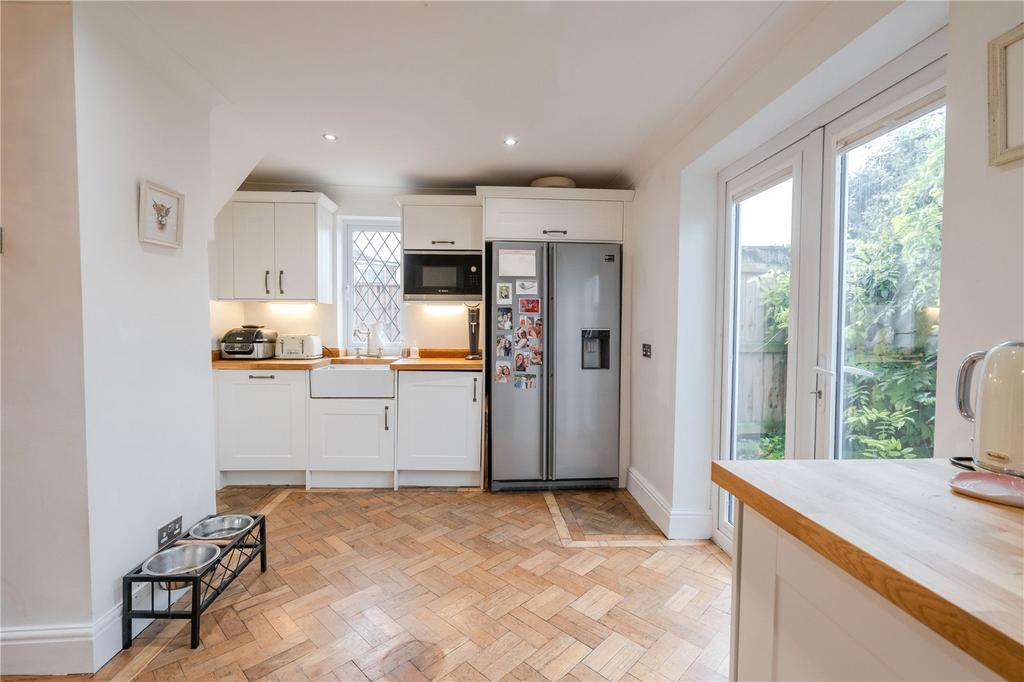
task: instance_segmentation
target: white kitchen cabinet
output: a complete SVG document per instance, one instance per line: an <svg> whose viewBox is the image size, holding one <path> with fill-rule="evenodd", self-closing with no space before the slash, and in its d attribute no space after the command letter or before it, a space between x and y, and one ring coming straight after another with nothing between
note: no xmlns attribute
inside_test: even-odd
<svg viewBox="0 0 1024 682"><path fill-rule="evenodd" d="M305 470L307 466L307 415L308 385L307 372L295 370L231 370L215 371L216 417L216 438L218 466L221 471L262 471Z"/></svg>
<svg viewBox="0 0 1024 682"><path fill-rule="evenodd" d="M482 209L480 205L452 205L432 203L428 204L410 203L419 200L429 200L438 201L439 197L401 197L402 213L403 250L479 250L483 248ZM453 198L443 197L444 200L464 199L457 197Z"/></svg>
<svg viewBox="0 0 1024 682"><path fill-rule="evenodd" d="M232 202L218 214L215 226L218 298L232 300L294 300L333 303L332 243L334 203L319 193L255 192L235 192Z"/></svg>
<svg viewBox="0 0 1024 682"><path fill-rule="evenodd" d="M396 418L395 399L310 399L309 404L309 469L324 471L375 471L390 472L394 469Z"/></svg>
<svg viewBox="0 0 1024 682"><path fill-rule="evenodd" d="M619 242L623 240L623 201L592 201L548 199L495 198L487 201L485 208L486 235L488 239L543 241L559 240L572 241L596 241Z"/></svg>
<svg viewBox="0 0 1024 682"><path fill-rule="evenodd" d="M399 405L397 459L399 470L450 471L477 471L480 467L480 452L483 387L483 374L478 372L442 371L401 371L399 375L398 401Z"/></svg>
<svg viewBox="0 0 1024 682"><path fill-rule="evenodd" d="M273 298L271 281L275 266L275 209L273 203L255 202L251 203L233 203L231 207L232 219L232 236L234 268L233 273L234 290L232 298L247 299L258 299Z"/></svg>

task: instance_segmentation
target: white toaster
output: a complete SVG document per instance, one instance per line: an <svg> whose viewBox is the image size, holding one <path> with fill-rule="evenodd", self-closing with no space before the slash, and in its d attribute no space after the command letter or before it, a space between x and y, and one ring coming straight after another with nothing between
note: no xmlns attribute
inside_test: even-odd
<svg viewBox="0 0 1024 682"><path fill-rule="evenodd" d="M320 337L315 335L290 335L280 334L277 338L275 349L275 358L290 359L315 359L323 357L323 345Z"/></svg>

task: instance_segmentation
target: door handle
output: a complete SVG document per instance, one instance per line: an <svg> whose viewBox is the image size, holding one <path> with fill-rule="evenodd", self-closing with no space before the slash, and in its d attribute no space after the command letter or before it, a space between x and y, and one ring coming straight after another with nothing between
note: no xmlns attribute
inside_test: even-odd
<svg viewBox="0 0 1024 682"><path fill-rule="evenodd" d="M275 379L275 375L271 374L272 375L253 375L252 374L248 375L249 380L262 379L268 379L272 380Z"/></svg>
<svg viewBox="0 0 1024 682"><path fill-rule="evenodd" d="M266 294L270 294L269 284L269 280L270 270L266 270L265 273L265 290Z"/></svg>
<svg viewBox="0 0 1024 682"><path fill-rule="evenodd" d="M543 235L544 234L558 234L567 235L567 230L561 229L563 230L553 230L546 229L542 230Z"/></svg>
<svg viewBox="0 0 1024 682"><path fill-rule="evenodd" d="M389 424L388 420L389 410L389 406L384 406L384 430L387 431L389 430Z"/></svg>
<svg viewBox="0 0 1024 682"><path fill-rule="evenodd" d="M473 380L473 402L477 402L477 392L478 378L474 377Z"/></svg>
<svg viewBox="0 0 1024 682"><path fill-rule="evenodd" d="M283 287L283 277L284 271L280 269L279 274L279 292L282 296L285 293Z"/></svg>
<svg viewBox="0 0 1024 682"><path fill-rule="evenodd" d="M449 244L454 246L455 245L455 241L451 240L432 240L431 243L432 245L443 244Z"/></svg>

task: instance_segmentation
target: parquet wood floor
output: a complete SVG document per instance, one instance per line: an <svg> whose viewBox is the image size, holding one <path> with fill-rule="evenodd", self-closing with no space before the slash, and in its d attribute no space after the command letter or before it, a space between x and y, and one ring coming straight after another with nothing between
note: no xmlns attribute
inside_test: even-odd
<svg viewBox="0 0 1024 682"><path fill-rule="evenodd" d="M265 680L594 680L719 680L727 676L731 576L728 556L710 542L611 547L608 542L565 541L553 521L551 494L422 490L380 491L304 491L300 489L233 488L218 494L218 509L267 513L270 569L263 575L254 563L204 615L201 648L191 651L184 622L156 623L139 636L132 649L118 654L92 679L185 680L212 679ZM636 519L615 520L631 501L614 494L613 498L577 497L570 507L578 530L635 530Z"/></svg>

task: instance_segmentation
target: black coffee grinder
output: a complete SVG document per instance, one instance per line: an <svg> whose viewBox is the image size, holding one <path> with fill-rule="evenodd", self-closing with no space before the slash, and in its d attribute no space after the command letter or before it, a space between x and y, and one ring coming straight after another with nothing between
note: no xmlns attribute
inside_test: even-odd
<svg viewBox="0 0 1024 682"><path fill-rule="evenodd" d="M478 360L482 359L480 352L480 304L465 304L467 309L469 349L469 353L466 357L467 360Z"/></svg>

